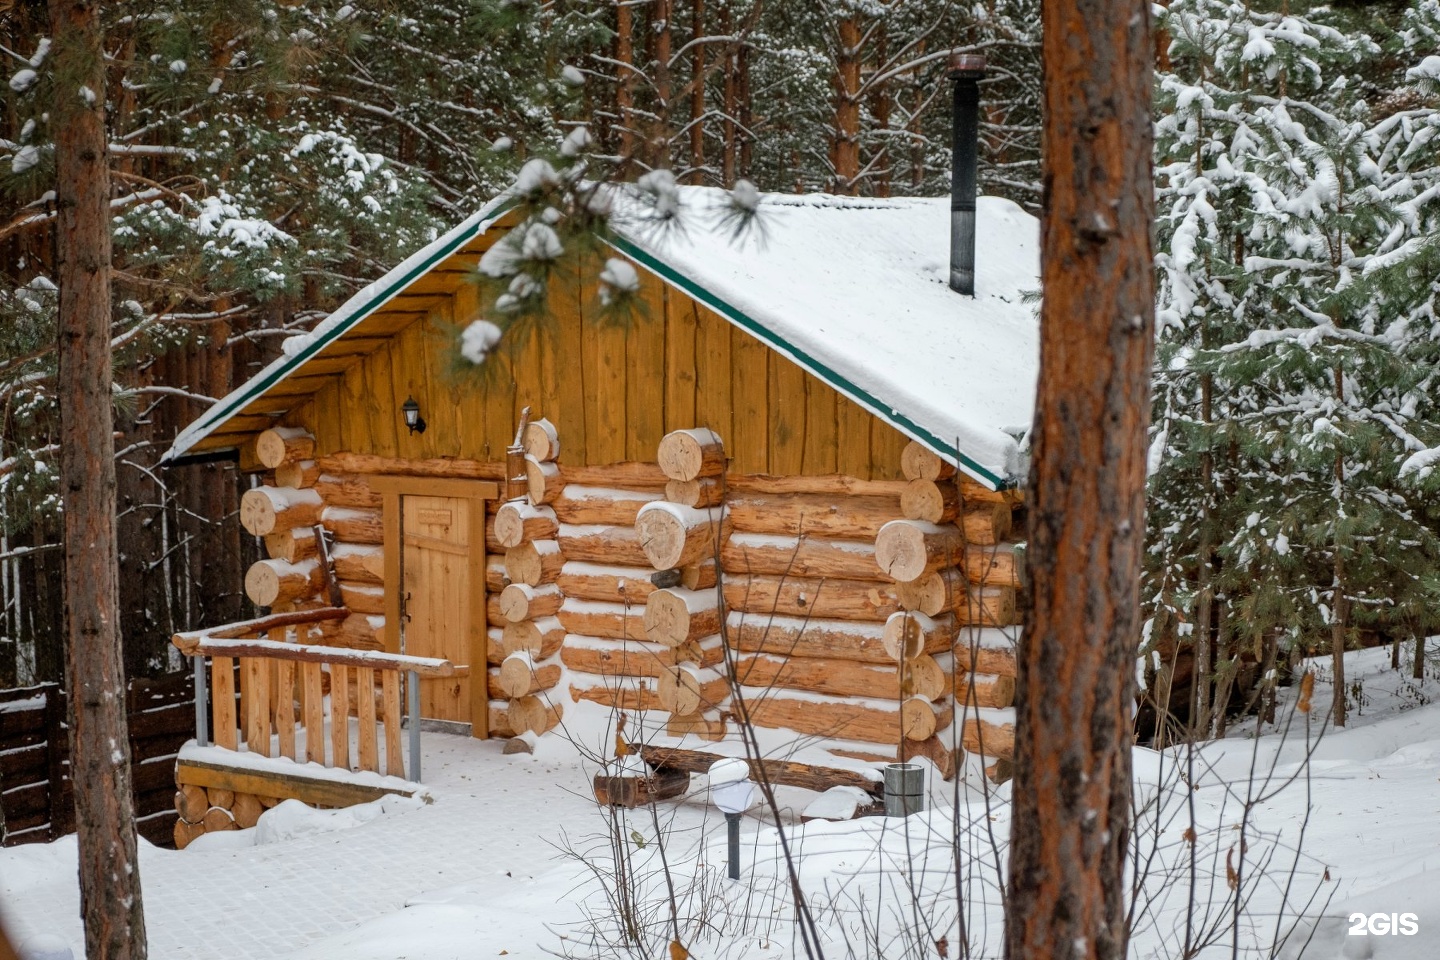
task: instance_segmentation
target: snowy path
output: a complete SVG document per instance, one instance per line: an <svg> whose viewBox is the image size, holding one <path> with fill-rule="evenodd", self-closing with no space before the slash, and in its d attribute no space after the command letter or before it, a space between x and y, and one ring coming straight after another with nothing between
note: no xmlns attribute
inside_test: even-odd
<svg viewBox="0 0 1440 960"><path fill-rule="evenodd" d="M180 853L147 847L141 859L152 956L158 960L456 960L475 957L546 958L564 946L557 931L579 918L581 896L594 895L599 886L556 852L562 829L582 843L602 830L585 775L567 744L547 738L536 756L501 756L499 744L427 734L425 767L435 803L391 800L382 816L371 805L346 812L290 811L295 834L258 846L236 846L241 834L226 834ZM1369 700L1345 731L1330 731L1314 751L1308 785L1312 808L1292 897L1323 911L1304 960L1432 960L1440 951L1440 889L1432 883L1440 858L1440 707L1433 678L1418 685L1388 668L1386 650L1353 654L1346 671ZM743 829L748 883L731 886L720 878L723 834L698 780L685 801L662 808L673 820L668 856L691 901L717 933L696 956L774 960L796 955L773 832L750 817ZM954 833L947 809L901 821L878 819L817 825L791 832L808 898L822 904L830 955L843 956L855 903L889 903L902 864L920 865L928 889L947 878ZM20 943L40 933L81 944L73 837L61 842L0 850L0 913ZM1205 747L1195 796L1202 842L1217 852L1216 897L1225 898L1225 867L1253 757L1283 780L1305 754L1303 735L1285 742L1269 728L1258 742L1243 735ZM997 954L1000 913L982 906L995 877L987 836L1008 834L1007 787L985 807L966 794L966 844L971 847L981 911L969 924L978 957ZM1303 781L1257 807L1254 821L1288 849L1305 819L1306 785ZM1138 930L1131 951L1136 960L1172 957L1177 904L1166 904ZM1419 936L1349 936L1349 912L1418 914ZM1170 760L1148 750L1136 750L1137 785L1152 793L1165 767L1168 803L1182 803ZM1282 876L1263 878L1250 913L1267 956ZM647 810L625 821L632 860L655 859L654 831ZM929 916L943 927L952 895L937 887ZM1164 829L1167 849L1183 849L1181 820ZM266 814L263 829L287 829L284 806ZM1312 927L1306 923L1280 956L1292 960ZM1219 942L1201 957L1231 957L1229 942ZM796 791L782 799L798 806L814 795ZM1314 702L1328 704L1328 686L1321 678ZM376 817L359 824L357 810ZM313 832L322 820L332 832Z"/></svg>
<svg viewBox="0 0 1440 960"><path fill-rule="evenodd" d="M425 768L437 802L424 808L387 814L359 827L255 847L175 851L147 848L141 862L152 957L158 960L268 960L399 909L424 892L479 878L492 880L497 901L512 893L522 896L536 874L553 868L552 832L543 829L547 821L593 819L593 804L568 792L577 788L575 767L522 756L500 758L500 744L434 734L426 736ZM7 925L19 943L39 933L54 933L78 945L82 940L73 870L74 837L55 844L13 848L0 863L0 902ZM511 956L545 934L540 920L554 921L553 915L537 919L534 938L509 945ZM512 938L517 931L513 916L505 929Z"/></svg>

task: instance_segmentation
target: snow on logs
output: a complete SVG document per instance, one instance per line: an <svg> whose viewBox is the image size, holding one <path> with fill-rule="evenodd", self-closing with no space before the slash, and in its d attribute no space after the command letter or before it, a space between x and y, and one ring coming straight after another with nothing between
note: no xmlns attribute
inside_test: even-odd
<svg viewBox="0 0 1440 960"><path fill-rule="evenodd" d="M563 597L559 587L553 584L537 586L521 583L510 583L499 592L498 606L500 614L507 623L516 623L528 620L536 620L553 615L559 610Z"/></svg>
<svg viewBox="0 0 1440 960"><path fill-rule="evenodd" d="M257 437L255 443L255 455L260 464L269 469L275 469L285 464L313 459L315 452L315 439L305 428L291 427L276 427L261 432Z"/></svg>
<svg viewBox="0 0 1440 960"><path fill-rule="evenodd" d="M507 575L512 582L536 586L555 582L565 561L560 544L553 540L526 542L505 551L504 564Z"/></svg>
<svg viewBox="0 0 1440 960"><path fill-rule="evenodd" d="M500 506L493 521L494 535L500 546L507 548L515 547L527 541L551 540L559 532L555 511L548 507L537 507L523 501L510 501Z"/></svg>
<svg viewBox="0 0 1440 960"><path fill-rule="evenodd" d="M322 507L322 499L314 489L282 489L267 485L253 488L245 492L241 499L239 514L242 527L251 534L258 537L313 525L319 517Z"/></svg>
<svg viewBox="0 0 1440 960"><path fill-rule="evenodd" d="M687 566L712 557L720 543L730 533L730 521L723 511L694 508L663 501L657 501L645 505L636 516L635 533L645 557L654 568L664 570Z"/></svg>
<svg viewBox="0 0 1440 960"><path fill-rule="evenodd" d="M688 590L681 588L666 588L653 591L648 597L643 616L644 635L651 641L669 647L678 647L686 643L699 640L720 633L720 613L714 590Z"/></svg>
<svg viewBox="0 0 1440 960"><path fill-rule="evenodd" d="M714 431L704 428L674 431L664 436L660 442L657 455L657 461L662 472L671 480L690 481L703 477L712 477L723 473L726 465L726 459L721 438Z"/></svg>
<svg viewBox="0 0 1440 960"><path fill-rule="evenodd" d="M317 592L323 582L323 575L318 561L313 559L292 563L276 559L263 559L252 564L245 576L244 587L247 597L257 605L267 607L291 603L308 597Z"/></svg>

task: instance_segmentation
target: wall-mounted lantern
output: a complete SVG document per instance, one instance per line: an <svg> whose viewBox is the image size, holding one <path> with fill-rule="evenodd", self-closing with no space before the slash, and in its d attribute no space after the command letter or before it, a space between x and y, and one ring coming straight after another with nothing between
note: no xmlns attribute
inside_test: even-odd
<svg viewBox="0 0 1440 960"><path fill-rule="evenodd" d="M418 403L414 400L413 396L409 396L402 406L402 410L405 424L411 434L417 433L424 433L427 425L425 421L420 415L420 408Z"/></svg>

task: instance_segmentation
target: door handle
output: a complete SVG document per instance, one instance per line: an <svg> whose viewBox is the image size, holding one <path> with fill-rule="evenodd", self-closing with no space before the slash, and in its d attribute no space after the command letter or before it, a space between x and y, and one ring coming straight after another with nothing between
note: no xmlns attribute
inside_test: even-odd
<svg viewBox="0 0 1440 960"><path fill-rule="evenodd" d="M401 619L406 623L411 622L411 616L409 612L409 606L411 598L411 593L407 591L403 597L401 607Z"/></svg>

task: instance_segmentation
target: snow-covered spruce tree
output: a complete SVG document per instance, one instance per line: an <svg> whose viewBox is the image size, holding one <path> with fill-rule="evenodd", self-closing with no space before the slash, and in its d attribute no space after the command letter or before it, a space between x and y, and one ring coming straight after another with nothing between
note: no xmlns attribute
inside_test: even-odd
<svg viewBox="0 0 1440 960"><path fill-rule="evenodd" d="M1433 368L1416 352L1409 308L1365 278L1367 266L1406 216L1373 153L1369 106L1353 91L1356 67L1379 50L1367 35L1349 36L1314 19L1212 0L1180 0L1161 19L1171 39L1171 72L1160 78L1159 158L1161 307L1148 590L1156 629L1194 636L1199 680L1192 710L1203 729L1211 716L1210 682L1220 678L1221 702L1241 654L1257 659L1268 682L1278 652L1327 645L1335 655L1337 723L1344 723L1343 651L1360 628L1401 630L1433 603L1436 538L1414 490L1400 482L1400 466L1437 424L1425 394Z"/></svg>

